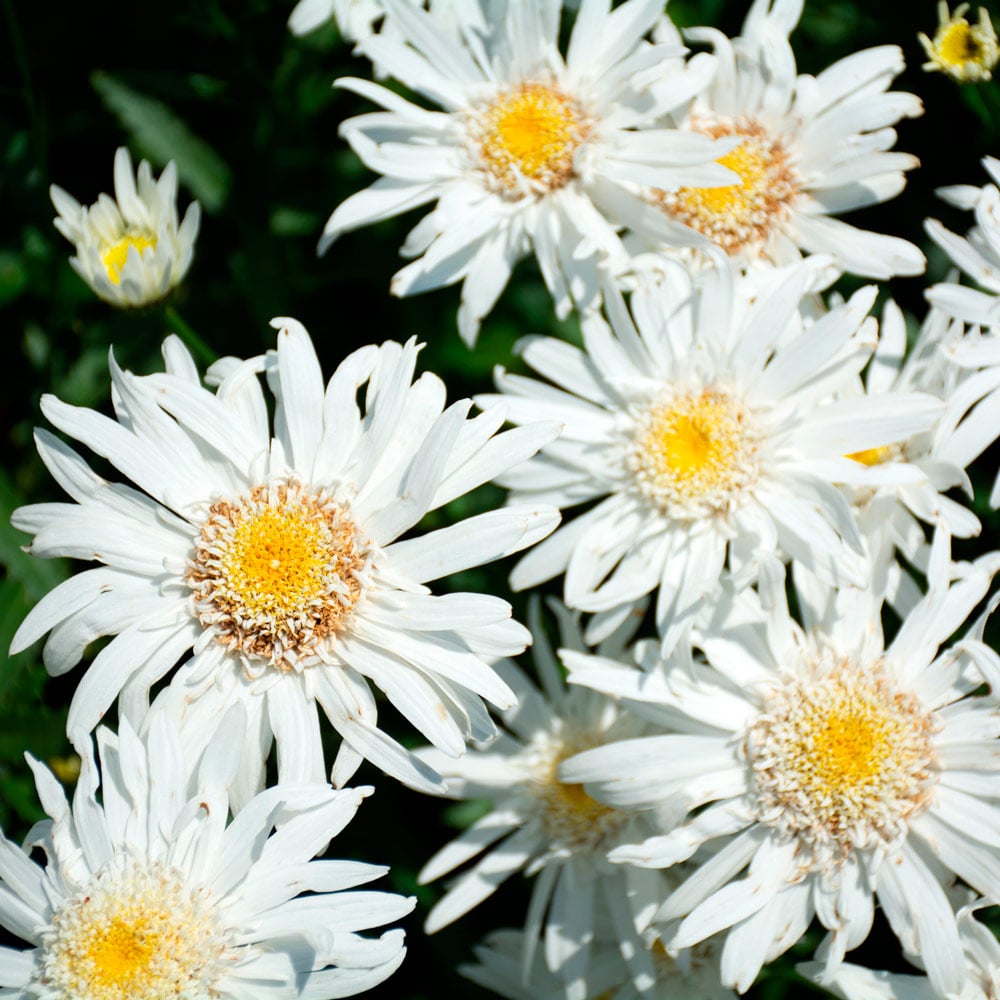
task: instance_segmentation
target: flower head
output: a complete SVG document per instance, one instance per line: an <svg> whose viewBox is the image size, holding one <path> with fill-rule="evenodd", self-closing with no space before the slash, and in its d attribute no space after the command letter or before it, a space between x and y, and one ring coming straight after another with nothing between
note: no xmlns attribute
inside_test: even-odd
<svg viewBox="0 0 1000 1000"><path fill-rule="evenodd" d="M321 253L344 232L436 201L435 209L411 232L401 252L416 259L393 277L392 293L405 295L462 281L459 332L472 344L482 319L501 294L515 263L532 249L560 316L599 297L598 271L609 258L626 259L617 231L635 214L647 217L657 233L685 244L706 241L651 211L633 195L636 182L671 190L683 184L707 187L733 180L733 174L715 161L735 143L653 126L672 103L655 99L641 74L684 49L679 45L650 46L644 39L661 13L654 4L630 0L611 11L589 3L578 12L565 57L559 50L560 3L513 2L507 17L487 19L477 3L427 12L407 0L383 0L393 31L366 37L358 46L381 70L397 78L442 109L429 111L382 87L354 78L337 81L385 108L344 122L340 131L367 166L382 175L370 188L354 195L333 211L320 242Z"/></svg>
<svg viewBox="0 0 1000 1000"><path fill-rule="evenodd" d="M605 803L635 808L682 800L690 814L684 822L641 844L615 849L611 859L644 867L665 868L698 855L704 861L666 900L656 918L671 924L668 949L684 949L727 929L722 959L723 982L746 991L765 962L779 955L801 937L814 915L830 930L824 956L831 971L868 936L876 895L907 953L920 955L937 990L958 993L966 975L958 929L943 883L952 872L990 898L998 898L1000 799L997 764L999 658L982 643L983 615L955 648L941 648L985 595L999 561L995 553L966 568L949 587L946 547L938 541L930 569L931 589L887 645L881 635L881 598L873 591L840 591L811 606L804 594L802 616L815 625L806 631L791 620L778 587L768 594L766 618L704 635L700 640L707 662L644 663L631 682L594 658L567 656L573 682L641 701L676 722L677 731L587 751L561 765L562 780L584 782L589 793Z"/></svg>
<svg viewBox="0 0 1000 1000"><path fill-rule="evenodd" d="M50 195L59 215L54 222L56 228L76 247L76 255L70 259L71 265L99 297L119 307L143 307L164 298L180 283L190 266L200 221L200 206L194 201L187 209L182 223L178 224L176 167L173 162L168 163L159 179L154 181L148 161L141 161L136 179L128 150L122 146L116 152L114 166L115 200L102 194L94 205L85 208L59 186L51 185Z"/></svg>
<svg viewBox="0 0 1000 1000"><path fill-rule="evenodd" d="M75 502L22 508L13 522L35 535L31 552L95 559L104 565L72 578L46 596L23 623L13 645L19 649L52 630L43 655L49 670L67 671L95 634L114 634L85 675L70 707L69 728L74 738L91 730L117 696L124 715L138 725L147 710L149 687L189 654L162 697L175 702L192 752L204 745L229 703L243 701L250 726L240 791L256 789L273 735L283 780L322 780L326 773L318 720L319 707L346 741L337 757L336 784L344 784L365 756L395 776L427 789L439 787L437 776L378 728L376 707L366 676L433 743L452 756L463 753L466 738L488 739L496 732L479 698L510 708L515 696L488 665L499 656L520 652L531 637L497 597L473 594L432 595L428 582L520 549L548 533L558 519L551 508L519 506L487 512L421 535L411 533L423 516L527 457L559 431L553 423L498 435L502 410L468 419L468 399L445 408L445 386L430 372L413 381L418 345L389 343L363 348L345 360L325 386L311 339L297 321L281 319L277 350L245 361L228 357L211 367L205 389L191 358L175 338L163 345L169 371L140 378L111 364L118 421L46 396L43 409L57 427L107 458L144 492L98 478L72 449L43 430L37 436L40 455ZM259 377L263 372L277 400L273 431ZM364 414L356 400L365 386Z"/></svg>
<svg viewBox="0 0 1000 1000"><path fill-rule="evenodd" d="M532 605L533 656L543 683L544 694L509 660L497 666L518 696L518 705L504 714L505 731L493 746L475 748L461 761L449 761L430 748L421 755L446 777L448 797L491 799L492 809L452 843L445 846L423 866L420 881L434 880L481 854L469 870L459 875L428 915L427 930L433 932L455 920L491 895L501 882L519 870L535 877L521 957L526 974L532 968L539 937L544 937L545 962L531 986L539 990L554 976L573 997L590 976L591 941L598 927L608 924L610 937L626 943L632 956L620 977L652 977L653 964L637 933L638 910L653 907L659 880L645 882L641 889L623 877L623 871L604 860L608 850L649 828L640 816L607 806L590 797L581 784L562 782L558 776L559 763L585 749L640 733L644 725L602 696L578 687L567 691L542 626L538 603ZM564 646L585 649L577 618L553 600ZM639 619L631 620L599 650L609 655L628 639Z"/></svg>
<svg viewBox="0 0 1000 1000"><path fill-rule="evenodd" d="M671 222L680 224L710 240L741 265L789 264L805 253L827 253L840 270L876 278L922 273L926 262L917 246L894 236L860 230L835 217L842 213L888 200L905 187L905 172L919 164L915 156L890 150L897 136L892 126L902 118L922 114L922 103L912 94L888 91L893 79L904 67L902 50L892 45L857 52L831 65L815 77L796 73L795 56L788 39L803 9L800 0L754 0L738 38L730 39L714 28L688 29L686 39L711 45L714 71L696 93L671 115L670 120L688 133L734 144L717 162L734 173L737 181L721 187L651 185L644 198ZM650 238L642 218L634 228L633 251L651 247L699 266L707 260L700 248L679 250L668 240ZM676 31L663 20L660 34L671 38ZM673 88L671 77L652 85Z"/></svg>
<svg viewBox="0 0 1000 1000"><path fill-rule="evenodd" d="M389 931L373 940L357 933L402 918L415 901L385 892L348 891L385 873L385 868L356 862L312 859L346 826L371 788L332 790L329 786L303 784L272 788L251 799L242 813L228 823L231 785L243 739L244 712L232 710L194 768L185 767L180 735L168 713L155 712L142 739L124 721L118 737L103 728L97 734L101 768L100 800L96 764L88 742L72 809L53 775L29 757L48 822L37 826L22 850L1 836L0 924L32 946L22 951L5 950L0 985L29 1000L191 1000L303 995L319 997L354 995L384 980L399 966L405 952L402 931ZM47 855L44 868L28 856L37 847Z"/></svg>
<svg viewBox="0 0 1000 1000"><path fill-rule="evenodd" d="M658 590L657 619L665 640L675 640L726 574L750 583L767 561L795 558L829 580L862 583L867 571L855 522L835 484L851 480L859 466L844 456L896 442L927 428L943 407L938 399L909 392L831 402L831 393L854 385L875 344L873 322L865 318L874 293L868 289L809 324L798 309L812 275L810 264L741 276L727 263L695 280L676 262L668 262L660 281L642 281L631 298L631 315L616 290L605 295L610 325L596 315L583 318L584 351L547 338L529 338L521 348L525 362L554 384L500 372L497 380L513 423L556 417L566 426L563 435L525 465L500 479L515 498L545 500L563 508L598 501L521 560L512 575L512 584L523 589L564 572L566 604L596 614L589 634L594 638L628 613L637 599Z"/></svg>
<svg viewBox="0 0 1000 1000"><path fill-rule="evenodd" d="M989 81L1000 57L1000 47L995 29L985 8L980 6L978 23L971 26L964 16L970 5L963 2L950 14L947 0L940 0L938 5L939 25L932 41L924 32L917 36L929 59L922 67L927 71L941 71L960 83Z"/></svg>

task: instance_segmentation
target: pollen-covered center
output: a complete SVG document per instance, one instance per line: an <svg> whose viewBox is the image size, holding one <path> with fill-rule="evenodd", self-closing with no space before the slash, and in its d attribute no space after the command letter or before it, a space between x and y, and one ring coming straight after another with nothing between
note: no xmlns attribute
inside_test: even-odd
<svg viewBox="0 0 1000 1000"><path fill-rule="evenodd" d="M346 507L321 491L316 492L296 483L277 482L257 487L245 496L212 504L197 540L187 579L193 592L198 617L223 645L248 657L265 660L280 670L298 669L317 654L322 643L343 629L362 593L364 571L370 559L370 549Z"/></svg>
<svg viewBox="0 0 1000 1000"><path fill-rule="evenodd" d="M768 240L775 225L788 217L791 203L799 190L799 180L789 154L780 141L769 136L765 128L752 119L721 120L695 128L713 138L735 136L741 139L741 143L716 162L738 175L741 183L711 188L681 188L674 192L654 191L654 199L670 215L709 238L731 255L748 248L755 249Z"/></svg>
<svg viewBox="0 0 1000 1000"><path fill-rule="evenodd" d="M941 32L937 47L940 60L951 66L959 66L969 62L977 62L983 59L984 47L977 31L963 18L954 18Z"/></svg>
<svg viewBox="0 0 1000 1000"><path fill-rule="evenodd" d="M900 691L881 662L866 665L823 659L802 676L779 686L766 699L762 714L752 726L746 740L746 750L757 788L758 820L802 841L818 866L839 861L855 849L890 843L904 832L907 819L926 804L935 779L932 737L935 721L912 693Z"/></svg>
<svg viewBox="0 0 1000 1000"><path fill-rule="evenodd" d="M601 743L600 739L585 735L555 737L545 734L534 742L528 751L529 788L537 803L537 814L547 838L553 846L579 850L597 850L623 823L624 817L621 812L592 798L582 784L562 782L558 777L558 766L568 758Z"/></svg>
<svg viewBox="0 0 1000 1000"><path fill-rule="evenodd" d="M699 391L677 393L668 399L654 404L639 417L626 461L642 493L660 509L674 517L695 517L724 512L757 479L759 435L742 406L726 391L716 388L706 388Z"/></svg>
<svg viewBox="0 0 1000 1000"><path fill-rule="evenodd" d="M217 995L212 985L226 964L227 939L204 890L189 887L180 871L159 863L128 862L100 872L85 888L56 912L42 936L41 972L37 988L28 994L54 1000L198 1000Z"/></svg>
<svg viewBox="0 0 1000 1000"><path fill-rule="evenodd" d="M538 82L525 82L501 94L471 113L469 119L469 135L490 187L510 197L519 198L531 193L543 193L564 186L572 176L575 153L590 131L590 127L581 109L574 100L551 85Z"/></svg>
<svg viewBox="0 0 1000 1000"><path fill-rule="evenodd" d="M102 250L101 257L109 281L115 285L120 284L122 271L127 260L130 248L134 247L141 258L147 249L155 250L157 243L156 235L140 232L134 232L124 236L116 242L108 245Z"/></svg>

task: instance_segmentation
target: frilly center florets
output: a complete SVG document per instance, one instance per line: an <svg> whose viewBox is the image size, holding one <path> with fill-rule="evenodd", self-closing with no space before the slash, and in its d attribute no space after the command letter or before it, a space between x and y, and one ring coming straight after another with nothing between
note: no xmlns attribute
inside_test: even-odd
<svg viewBox="0 0 1000 1000"><path fill-rule="evenodd" d="M779 685L766 697L762 712L749 731L744 745L757 790L757 819L802 842L815 867L822 868L845 859L853 850L890 844L905 833L907 820L926 805L936 779L932 738L936 722L914 694L899 689L883 663L860 664L823 657L804 674Z"/></svg>
<svg viewBox="0 0 1000 1000"><path fill-rule="evenodd" d="M210 507L190 562L187 581L194 595L197 617L222 645L251 659L263 660L279 670L297 669L321 654L321 645L346 627L363 590L364 572L371 560L371 547L364 539L345 504L293 482L265 484L234 500L218 501Z"/></svg>
<svg viewBox="0 0 1000 1000"><path fill-rule="evenodd" d="M699 391L679 392L651 406L639 418L627 457L627 464L640 490L653 505L671 517L692 518L727 512L735 500L757 480L759 435L743 406L728 392L719 388L706 388Z"/></svg>
<svg viewBox="0 0 1000 1000"><path fill-rule="evenodd" d="M539 82L525 82L503 92L470 113L468 127L472 146L491 188L508 197L517 199L532 193L545 193L564 186L573 175L574 155L591 129L578 103L552 85Z"/></svg>
<svg viewBox="0 0 1000 1000"><path fill-rule="evenodd" d="M790 155L779 141L771 137L761 124L750 119L720 120L709 123L695 123L695 130L716 139L732 136L741 137L741 143L716 162L740 176L740 184L706 188L681 188L674 192L654 191L655 199L663 209L679 221L703 234L729 253L735 255L748 248L755 248L767 242L775 226L790 215L790 204L798 192L800 183Z"/></svg>
<svg viewBox="0 0 1000 1000"><path fill-rule="evenodd" d="M64 1000L198 1000L218 995L212 984L230 962L226 961L227 938L204 891L189 887L182 872L160 863L141 864L132 861L105 869L53 916L51 924L42 934L41 973L38 984L27 986L27 995Z"/></svg>

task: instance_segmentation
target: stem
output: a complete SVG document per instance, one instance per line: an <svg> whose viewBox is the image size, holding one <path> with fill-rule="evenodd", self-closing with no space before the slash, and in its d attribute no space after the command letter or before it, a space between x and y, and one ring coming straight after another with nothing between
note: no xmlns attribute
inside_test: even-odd
<svg viewBox="0 0 1000 1000"><path fill-rule="evenodd" d="M172 326L197 359L207 365L212 364L217 359L217 355L200 336L180 315L174 306L167 304L164 309L164 317L167 323Z"/></svg>
<svg viewBox="0 0 1000 1000"><path fill-rule="evenodd" d="M994 126L992 115L983 96L980 92L976 84L968 84L963 87L966 104L975 112L981 124L988 133Z"/></svg>
<svg viewBox="0 0 1000 1000"><path fill-rule="evenodd" d="M992 134L995 135L1000 128L1000 93L997 89L997 83L994 79L980 84L978 89L989 117L988 125Z"/></svg>

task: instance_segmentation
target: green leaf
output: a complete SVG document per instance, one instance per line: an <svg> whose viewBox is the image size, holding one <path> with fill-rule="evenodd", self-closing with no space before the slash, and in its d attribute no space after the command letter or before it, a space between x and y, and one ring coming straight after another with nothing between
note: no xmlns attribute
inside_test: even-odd
<svg viewBox="0 0 1000 1000"><path fill-rule="evenodd" d="M192 191L207 211L218 211L225 201L231 184L231 170L218 154L203 140L192 133L184 121L162 102L134 90L112 76L99 71L91 74L91 83L109 110L114 113L142 153L161 166L171 159L176 162L180 178Z"/></svg>
<svg viewBox="0 0 1000 1000"><path fill-rule="evenodd" d="M0 306L7 304L20 296L27 286L28 281L27 270L18 256L12 252L5 251L0 253Z"/></svg>

